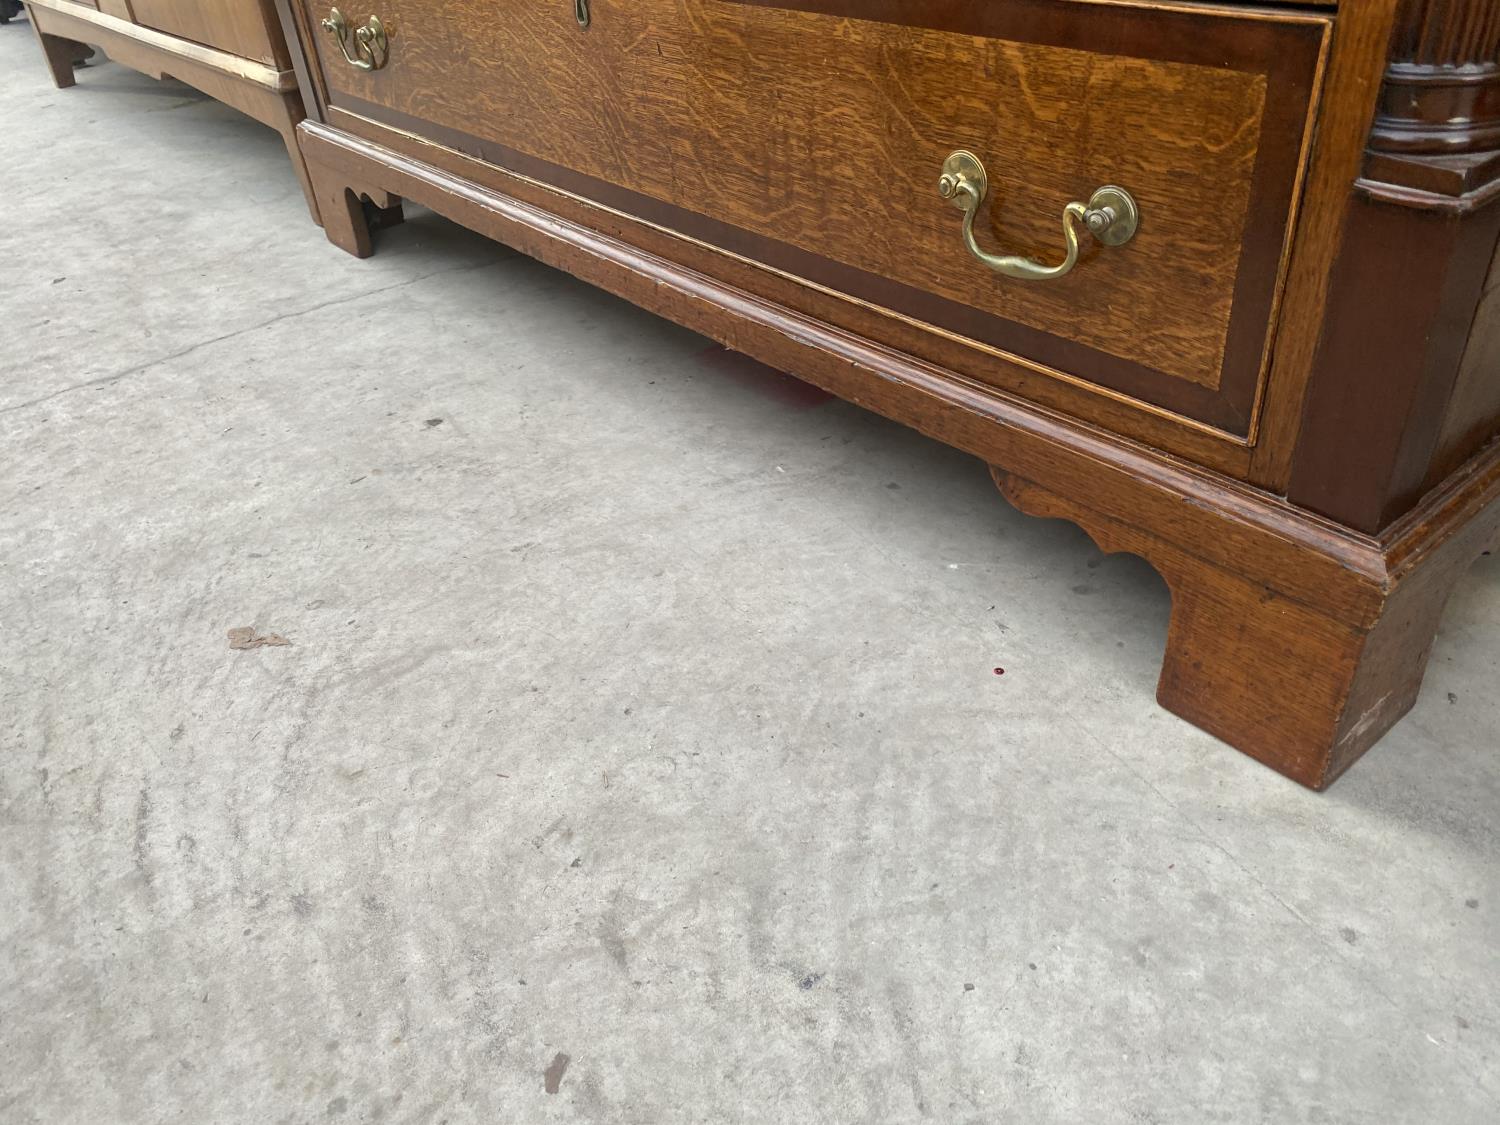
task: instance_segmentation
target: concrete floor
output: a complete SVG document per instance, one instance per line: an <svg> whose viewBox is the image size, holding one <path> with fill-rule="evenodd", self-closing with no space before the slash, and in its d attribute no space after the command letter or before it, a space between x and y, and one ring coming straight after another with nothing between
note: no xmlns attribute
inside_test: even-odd
<svg viewBox="0 0 1500 1125"><path fill-rule="evenodd" d="M333 249L310 223L277 135L183 88L103 64L66 92L50 88L28 26L1 27L0 266L0 1121L19 1122L1184 1122L1493 1122L1500 1118L1500 558L1480 560L1453 600L1418 708L1326 796L1306 792L1154 706L1169 595L1139 559L1101 556L1074 526L1017 516L974 461L815 392L419 210L363 264ZM232 651L225 633L246 625L291 645Z"/></svg>

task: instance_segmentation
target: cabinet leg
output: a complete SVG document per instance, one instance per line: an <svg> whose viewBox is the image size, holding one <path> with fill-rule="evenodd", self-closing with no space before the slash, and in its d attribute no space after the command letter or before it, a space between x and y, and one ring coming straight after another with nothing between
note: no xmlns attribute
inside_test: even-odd
<svg viewBox="0 0 1500 1125"><path fill-rule="evenodd" d="M1417 697L1447 593L1414 598L1415 590L1403 588L1387 600L1373 626L1358 626L1337 620L1244 577L1204 565L1178 567L1169 582L1173 592L1172 620L1157 696L1160 705L1306 786L1323 790L1410 709Z"/></svg>
<svg viewBox="0 0 1500 1125"><path fill-rule="evenodd" d="M309 160L297 164L306 172L312 205L323 226L329 241L357 257L369 257L374 250L370 231L398 224L404 219L400 198L380 190L351 185L346 177L336 170Z"/></svg>
<svg viewBox="0 0 1500 1125"><path fill-rule="evenodd" d="M36 28L34 14L28 13L42 49L46 64L56 87L60 89L70 88L76 84L75 64L84 61L93 54L92 49L85 44L45 33Z"/></svg>
<svg viewBox="0 0 1500 1125"><path fill-rule="evenodd" d="M1492 529L1476 522L1380 583L1348 575L1309 548L1299 570L1329 574L1329 589L1295 598L1278 589L1263 560L1247 556L1229 568L1164 535L1169 530L1134 525L996 469L994 477L1009 500L1028 514L1069 519L1083 527L1104 552L1132 552L1148 560L1168 582L1173 601L1169 638L1156 698L1162 706L1307 787L1323 790L1400 719L1415 703L1444 606L1462 573L1477 558Z"/></svg>
<svg viewBox="0 0 1500 1125"><path fill-rule="evenodd" d="M381 191L376 191L361 194L368 224L372 230L384 230L404 223L404 207L400 197Z"/></svg>
<svg viewBox="0 0 1500 1125"><path fill-rule="evenodd" d="M328 240L345 251L359 258L369 257L373 250L370 229L359 195L331 170L309 162L305 166L313 191L315 209L319 216Z"/></svg>
<svg viewBox="0 0 1500 1125"><path fill-rule="evenodd" d="M281 130L289 158L301 186L313 220L321 225L321 214L316 192L296 138L295 124Z"/></svg>

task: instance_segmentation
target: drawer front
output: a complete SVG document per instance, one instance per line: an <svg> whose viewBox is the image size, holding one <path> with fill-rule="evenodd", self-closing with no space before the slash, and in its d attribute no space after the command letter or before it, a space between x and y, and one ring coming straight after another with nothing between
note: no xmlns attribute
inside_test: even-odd
<svg viewBox="0 0 1500 1125"><path fill-rule="evenodd" d="M576 0L373 0L390 39L386 64L370 72L348 66L331 35L315 36L330 105L554 185L834 292L974 346L967 374L1005 388L1019 366L1244 438L1252 434L1329 21L1296 12L1060 0L912 4L894 0L588 0L589 26L575 19ZM1063 208L1108 183L1126 188L1140 209L1139 230L1126 245L1107 247L1084 235L1078 267L1062 278L1023 281L997 274L964 249L961 214L937 190L945 157L970 149L988 170L989 191L974 226L982 248L1054 264L1064 259ZM308 2L312 27L327 12ZM352 25L369 14L345 10Z"/></svg>
<svg viewBox="0 0 1500 1125"><path fill-rule="evenodd" d="M135 23L281 69L290 69L290 64L273 0L129 0Z"/></svg>

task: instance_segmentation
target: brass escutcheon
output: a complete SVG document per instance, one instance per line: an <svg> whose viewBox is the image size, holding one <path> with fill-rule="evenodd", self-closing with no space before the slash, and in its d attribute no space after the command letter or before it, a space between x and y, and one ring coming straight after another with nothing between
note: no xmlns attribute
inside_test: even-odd
<svg viewBox="0 0 1500 1125"><path fill-rule="evenodd" d="M379 16L371 15L364 25L353 30L352 37L345 17L338 8L334 6L329 16L321 21L321 26L336 38L345 61L358 69L368 71L378 70L387 63L389 51L388 36Z"/></svg>
<svg viewBox="0 0 1500 1125"><path fill-rule="evenodd" d="M1062 220L1066 251L1064 261L1056 266L1048 266L1028 258L989 254L978 246L973 229L976 215L988 192L987 174L978 157L966 150L957 150L945 160L939 182L939 194L964 212L963 239L970 253L987 267L1005 276L1029 280L1043 280L1061 277L1071 272L1078 260L1080 246L1077 225L1082 224L1098 242L1111 247L1123 245L1133 237L1139 225L1139 211L1133 198L1125 189L1111 185L1098 188L1087 203L1071 202L1066 205Z"/></svg>

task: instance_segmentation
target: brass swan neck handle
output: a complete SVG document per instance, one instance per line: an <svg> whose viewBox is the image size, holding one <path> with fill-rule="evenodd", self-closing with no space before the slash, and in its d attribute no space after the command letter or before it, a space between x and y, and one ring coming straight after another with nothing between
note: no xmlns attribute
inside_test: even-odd
<svg viewBox="0 0 1500 1125"><path fill-rule="evenodd" d="M973 256L990 269L1005 276L1026 280L1044 280L1062 277L1072 271L1078 260L1080 247L1078 226L1086 227L1096 240L1107 246L1119 246L1130 240L1137 231L1140 213L1132 196L1124 189L1110 185L1096 189L1088 203L1069 202L1064 209L1062 224L1066 250L1064 260L1055 266L1049 266L1025 257L990 254L979 247L973 229L976 215L988 192L987 173L976 155L960 149L945 159L939 183L939 194L964 212L962 232L965 245Z"/></svg>
<svg viewBox="0 0 1500 1125"><path fill-rule="evenodd" d="M389 52L388 35L379 17L372 14L363 26L354 29L352 35L345 17L338 8L334 7L326 18L321 21L321 26L336 38L345 61L355 68L366 71L378 70L387 63Z"/></svg>

